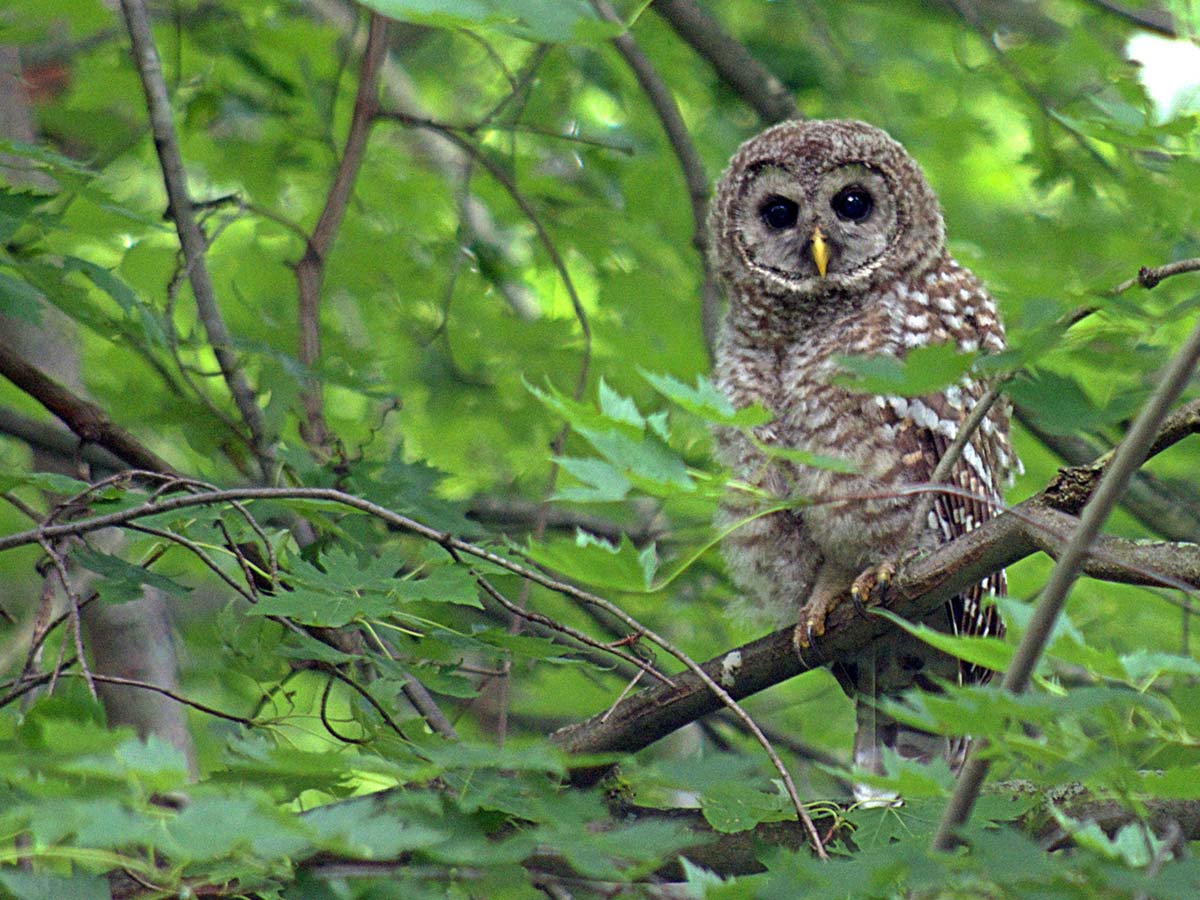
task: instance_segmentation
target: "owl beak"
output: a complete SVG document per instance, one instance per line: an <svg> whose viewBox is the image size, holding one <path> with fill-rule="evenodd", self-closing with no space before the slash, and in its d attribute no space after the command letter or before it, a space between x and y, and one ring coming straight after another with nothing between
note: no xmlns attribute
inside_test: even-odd
<svg viewBox="0 0 1200 900"><path fill-rule="evenodd" d="M823 233L820 227L818 226L814 228L811 238L811 252L818 271L821 277L825 277L829 259L829 250Z"/></svg>

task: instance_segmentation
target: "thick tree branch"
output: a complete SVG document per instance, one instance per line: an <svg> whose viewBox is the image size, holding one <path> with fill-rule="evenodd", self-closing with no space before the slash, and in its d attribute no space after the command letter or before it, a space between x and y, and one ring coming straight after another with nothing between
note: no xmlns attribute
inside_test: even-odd
<svg viewBox="0 0 1200 900"><path fill-rule="evenodd" d="M127 464L97 443L83 442L70 432L52 424L37 421L6 408L0 408L0 432L23 442L36 451L62 459L66 464L82 461L90 466L94 474L107 475L125 468Z"/></svg>
<svg viewBox="0 0 1200 900"><path fill-rule="evenodd" d="M682 40L688 44L710 64L721 79L747 103L751 106L766 124L801 117L800 112L787 88L739 42L724 32L719 23L692 0L655 0L653 8L671 27Z"/></svg>
<svg viewBox="0 0 1200 900"><path fill-rule="evenodd" d="M168 198L170 215L176 227L198 313L226 384L248 430L251 444L266 474L271 468L262 413L232 347L232 339L218 306L212 281L206 262L207 241L193 214L193 204L187 190L186 174L173 121L171 108L160 60L152 35L149 17L143 0L121 0L121 8L131 40L134 61L143 86L155 145Z"/></svg>
<svg viewBox="0 0 1200 900"><path fill-rule="evenodd" d="M327 255L333 243L350 199L363 158L372 120L379 109L379 72L387 46L387 19L377 13L371 13L358 86L346 142L322 211L311 235L306 242L305 253L295 267L298 289L299 361L310 371L319 361L321 352L320 335L320 295ZM328 437L323 411L322 391L319 381L314 375L300 392L305 415L305 438L312 446L324 446Z"/></svg>
<svg viewBox="0 0 1200 900"><path fill-rule="evenodd" d="M0 342L0 374L31 396L57 417L83 441L98 445L133 467L164 473L173 472L169 464L141 444L126 431L113 423L99 407L83 399L24 360L4 342Z"/></svg>

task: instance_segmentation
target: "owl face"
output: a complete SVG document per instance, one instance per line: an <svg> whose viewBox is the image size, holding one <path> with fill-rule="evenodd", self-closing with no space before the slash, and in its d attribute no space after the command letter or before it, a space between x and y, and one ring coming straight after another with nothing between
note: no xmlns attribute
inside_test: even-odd
<svg viewBox="0 0 1200 900"><path fill-rule="evenodd" d="M876 127L853 121L783 122L745 143L736 153L718 187L710 218L714 254L724 275L736 284L748 279L776 294L780 291L802 297L860 290L938 260L943 253L944 231L938 203L916 164L901 146Z"/></svg>

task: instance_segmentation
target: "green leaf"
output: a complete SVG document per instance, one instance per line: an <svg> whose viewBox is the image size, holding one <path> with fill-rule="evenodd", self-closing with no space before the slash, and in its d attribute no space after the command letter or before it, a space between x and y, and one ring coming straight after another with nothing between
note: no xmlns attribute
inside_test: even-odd
<svg viewBox="0 0 1200 900"><path fill-rule="evenodd" d="M612 422L628 424L640 432L646 424L646 420L639 412L636 405L630 398L622 396L611 389L605 380L601 377L598 388L598 398L601 415Z"/></svg>
<svg viewBox="0 0 1200 900"><path fill-rule="evenodd" d="M483 609L478 595L479 589L475 579L464 566L447 565L429 569L423 578L407 578L389 585L388 590L401 603L421 601L458 604Z"/></svg>
<svg viewBox="0 0 1200 900"><path fill-rule="evenodd" d="M282 616L301 624L333 628L342 627L353 621L361 619L383 618L393 611L393 603L387 596L379 593L339 593L299 587L261 598L246 614L253 616Z"/></svg>
<svg viewBox="0 0 1200 900"><path fill-rule="evenodd" d="M0 185L0 246L8 244L22 224L33 217L35 210L49 199L47 195L31 192L19 192Z"/></svg>
<svg viewBox="0 0 1200 900"><path fill-rule="evenodd" d="M43 873L3 870L0 874L0 882L16 900L110 900L111 893L108 881L104 876L83 874L65 877Z"/></svg>
<svg viewBox="0 0 1200 900"><path fill-rule="evenodd" d="M709 422L738 427L751 427L769 422L772 418L770 412L758 405L737 410L713 384L701 376L696 376L696 387L691 387L666 374L657 374L638 369L639 373L660 393L685 410Z"/></svg>
<svg viewBox="0 0 1200 900"><path fill-rule="evenodd" d="M89 489L89 485L85 482L58 473L48 472L32 472L28 473L0 473L0 490L8 491L20 486L30 486L49 493L67 496L73 496Z"/></svg>
<svg viewBox="0 0 1200 900"><path fill-rule="evenodd" d="M990 637L962 637L942 632L920 623L912 623L888 609L874 608L871 612L884 618L933 647L966 662L998 672L1006 671L1016 649L1002 640Z"/></svg>
<svg viewBox="0 0 1200 900"><path fill-rule="evenodd" d="M529 558L540 565L587 584L614 590L640 593L651 589L657 568L657 554L653 543L640 550L623 534L617 546L586 532L578 531L574 540L555 538L542 541L530 540L523 551Z"/></svg>
<svg viewBox="0 0 1200 900"><path fill-rule="evenodd" d="M1056 434L1075 434L1124 420L1142 404L1144 396L1141 388L1113 397L1106 406L1100 406L1089 397L1075 377L1045 370L1037 370L1009 383L1006 389L1013 401L1029 411L1040 427Z"/></svg>
<svg viewBox="0 0 1200 900"><path fill-rule="evenodd" d="M166 338L158 319L148 307L126 283L112 271L89 261L69 256L63 259L63 272L80 272L92 283L115 301L124 312L136 317L143 335L150 344L164 348L167 343Z"/></svg>
<svg viewBox="0 0 1200 900"><path fill-rule="evenodd" d="M974 353L961 353L952 342L911 349L902 360L889 355L871 356L836 356L836 361L848 374L835 378L835 382L858 392L873 394L919 397L946 388L959 380L971 366L978 354Z"/></svg>
<svg viewBox="0 0 1200 900"><path fill-rule="evenodd" d="M602 460L585 458L563 457L555 457L554 460L563 470L582 482L584 486L572 485L558 487L552 499L576 502L591 502L596 503L621 501L626 497L634 485L612 465Z"/></svg>
<svg viewBox="0 0 1200 900"><path fill-rule="evenodd" d="M1193 658L1162 652L1143 649L1120 656L1120 665L1125 671L1131 684L1142 691L1162 676L1168 674L1182 675L1194 679L1200 676L1200 661Z"/></svg>
<svg viewBox="0 0 1200 900"><path fill-rule="evenodd" d="M118 604L143 598L145 587L161 590L168 595L181 599L188 596L190 589L167 577L139 566L131 564L120 558L85 547L78 547L72 553L72 559L89 570L103 576L95 585L100 597L107 602Z"/></svg>
<svg viewBox="0 0 1200 900"><path fill-rule="evenodd" d="M708 788L701 795L702 808L705 820L718 832L731 833L748 830L765 821L785 821L794 818L795 813L787 796L781 792L765 793L743 783L735 782L725 782Z"/></svg>
<svg viewBox="0 0 1200 900"><path fill-rule="evenodd" d="M391 18L446 28L474 28L482 26L494 27L525 40L559 43L575 40L598 42L620 34L620 28L598 20L593 9L583 0L369 0L365 5Z"/></svg>
<svg viewBox="0 0 1200 900"><path fill-rule="evenodd" d="M37 325L41 320L41 292L26 282L0 271L0 312L1 314Z"/></svg>

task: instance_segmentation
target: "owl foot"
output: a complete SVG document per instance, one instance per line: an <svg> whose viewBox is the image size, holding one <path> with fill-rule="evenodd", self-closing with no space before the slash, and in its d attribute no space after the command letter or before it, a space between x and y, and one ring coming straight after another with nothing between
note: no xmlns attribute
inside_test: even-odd
<svg viewBox="0 0 1200 900"><path fill-rule="evenodd" d="M798 654L814 646L815 639L824 635L828 614L845 600L844 587L841 593L826 593L814 596L801 608L798 622L793 633L793 644Z"/></svg>
<svg viewBox="0 0 1200 900"><path fill-rule="evenodd" d="M893 561L885 561L863 571L854 581L851 587L851 598L859 614L865 617L867 607L880 605L885 598L897 571L897 563Z"/></svg>

